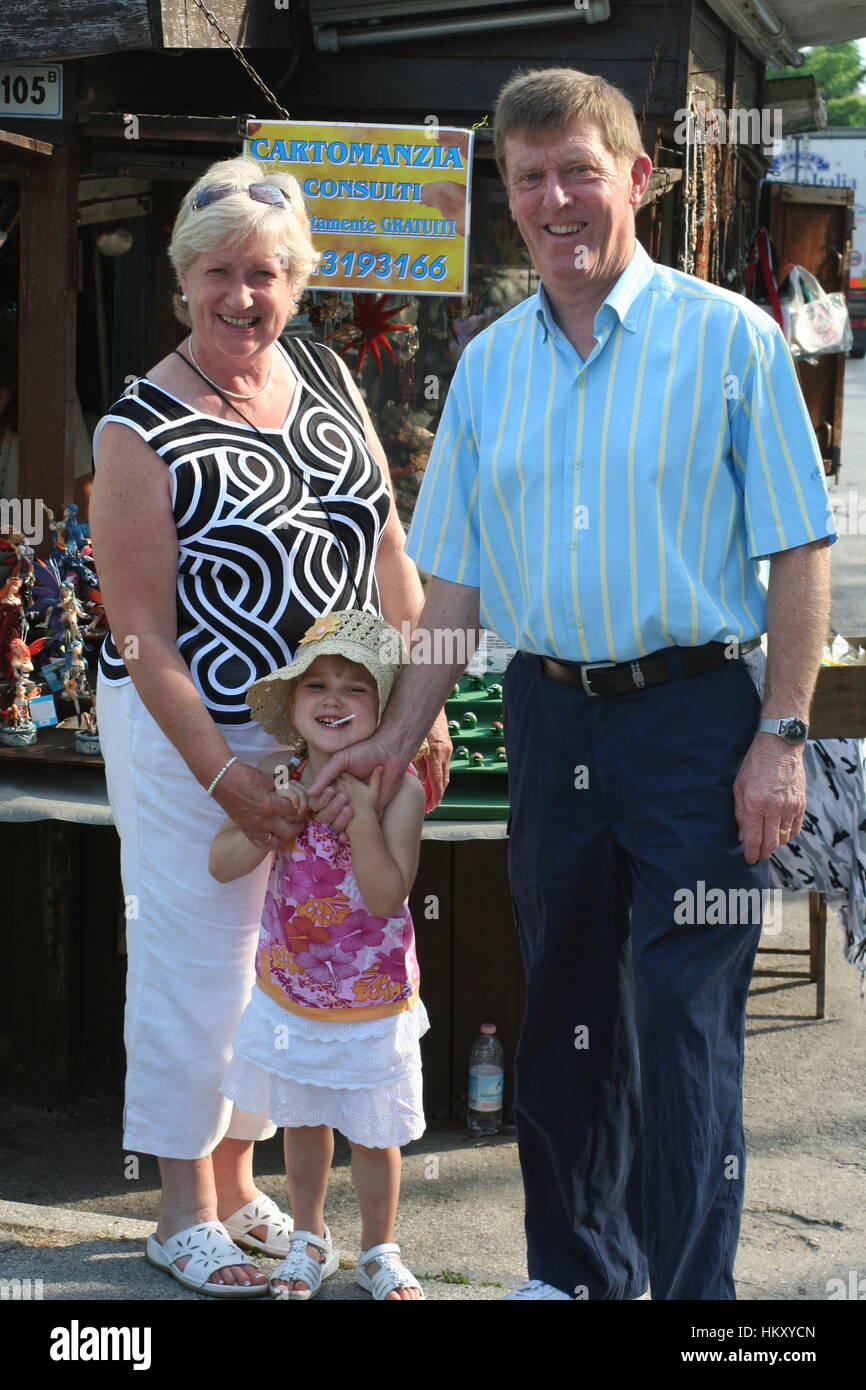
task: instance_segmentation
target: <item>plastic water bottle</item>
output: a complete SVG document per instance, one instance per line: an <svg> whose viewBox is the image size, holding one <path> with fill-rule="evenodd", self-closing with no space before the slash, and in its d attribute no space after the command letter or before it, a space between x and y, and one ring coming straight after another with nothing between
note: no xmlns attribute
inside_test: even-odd
<svg viewBox="0 0 866 1390"><path fill-rule="evenodd" d="M496 1034L496 1026L488 1023L481 1026L480 1035L475 1042L470 1055L467 1115L467 1123L470 1131L480 1134L495 1134L501 1126L504 1080L504 1053Z"/></svg>

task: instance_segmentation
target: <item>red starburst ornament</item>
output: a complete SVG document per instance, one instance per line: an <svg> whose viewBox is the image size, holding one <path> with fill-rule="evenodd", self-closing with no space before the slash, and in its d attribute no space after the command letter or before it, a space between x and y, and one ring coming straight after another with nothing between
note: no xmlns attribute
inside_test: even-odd
<svg viewBox="0 0 866 1390"><path fill-rule="evenodd" d="M379 372L384 372L380 348L384 348L396 364L396 358L388 335L409 331L412 325L393 321L402 310L402 306L388 307L393 296L387 295L369 295L353 294L353 338L338 351L344 356L350 349L358 349L358 360L355 371L359 376L368 350L375 359ZM342 331L332 336L337 340L344 335Z"/></svg>

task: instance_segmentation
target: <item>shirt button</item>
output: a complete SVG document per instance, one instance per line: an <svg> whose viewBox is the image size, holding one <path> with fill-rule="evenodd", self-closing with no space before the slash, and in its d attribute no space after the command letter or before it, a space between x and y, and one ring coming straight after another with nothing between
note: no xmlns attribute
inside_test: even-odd
<svg viewBox="0 0 866 1390"><path fill-rule="evenodd" d="M578 384L580 390L584 390L586 385L586 381L584 376L580 376Z"/></svg>
<svg viewBox="0 0 866 1390"><path fill-rule="evenodd" d="M582 466L582 458L578 458L574 460L574 469L579 470Z"/></svg>
<svg viewBox="0 0 866 1390"><path fill-rule="evenodd" d="M569 542L569 547L571 551L575 551L577 548L577 541L573 539Z"/></svg>

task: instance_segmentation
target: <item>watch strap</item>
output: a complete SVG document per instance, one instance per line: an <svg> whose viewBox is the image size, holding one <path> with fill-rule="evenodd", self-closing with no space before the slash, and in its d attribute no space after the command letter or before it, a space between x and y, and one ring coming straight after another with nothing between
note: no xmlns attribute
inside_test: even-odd
<svg viewBox="0 0 866 1390"><path fill-rule="evenodd" d="M798 744L805 741L808 737L808 725L797 717L791 716L784 718L760 718L758 725L758 731L774 734L793 744ZM803 739L792 740L786 737L783 727L796 719L797 723L801 724L804 730Z"/></svg>

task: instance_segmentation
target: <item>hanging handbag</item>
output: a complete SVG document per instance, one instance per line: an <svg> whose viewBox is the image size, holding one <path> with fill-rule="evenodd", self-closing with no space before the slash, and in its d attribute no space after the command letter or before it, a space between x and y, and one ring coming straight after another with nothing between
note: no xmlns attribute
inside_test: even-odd
<svg viewBox="0 0 866 1390"><path fill-rule="evenodd" d="M789 274L790 350L795 358L813 361L823 355L846 352L851 348L853 338L845 295L838 293L825 293L815 276L802 266L793 266Z"/></svg>
<svg viewBox="0 0 866 1390"><path fill-rule="evenodd" d="M778 260L772 240L765 226L758 226L748 255L744 277L744 289L746 296L772 316L787 337L788 327L779 293Z"/></svg>

